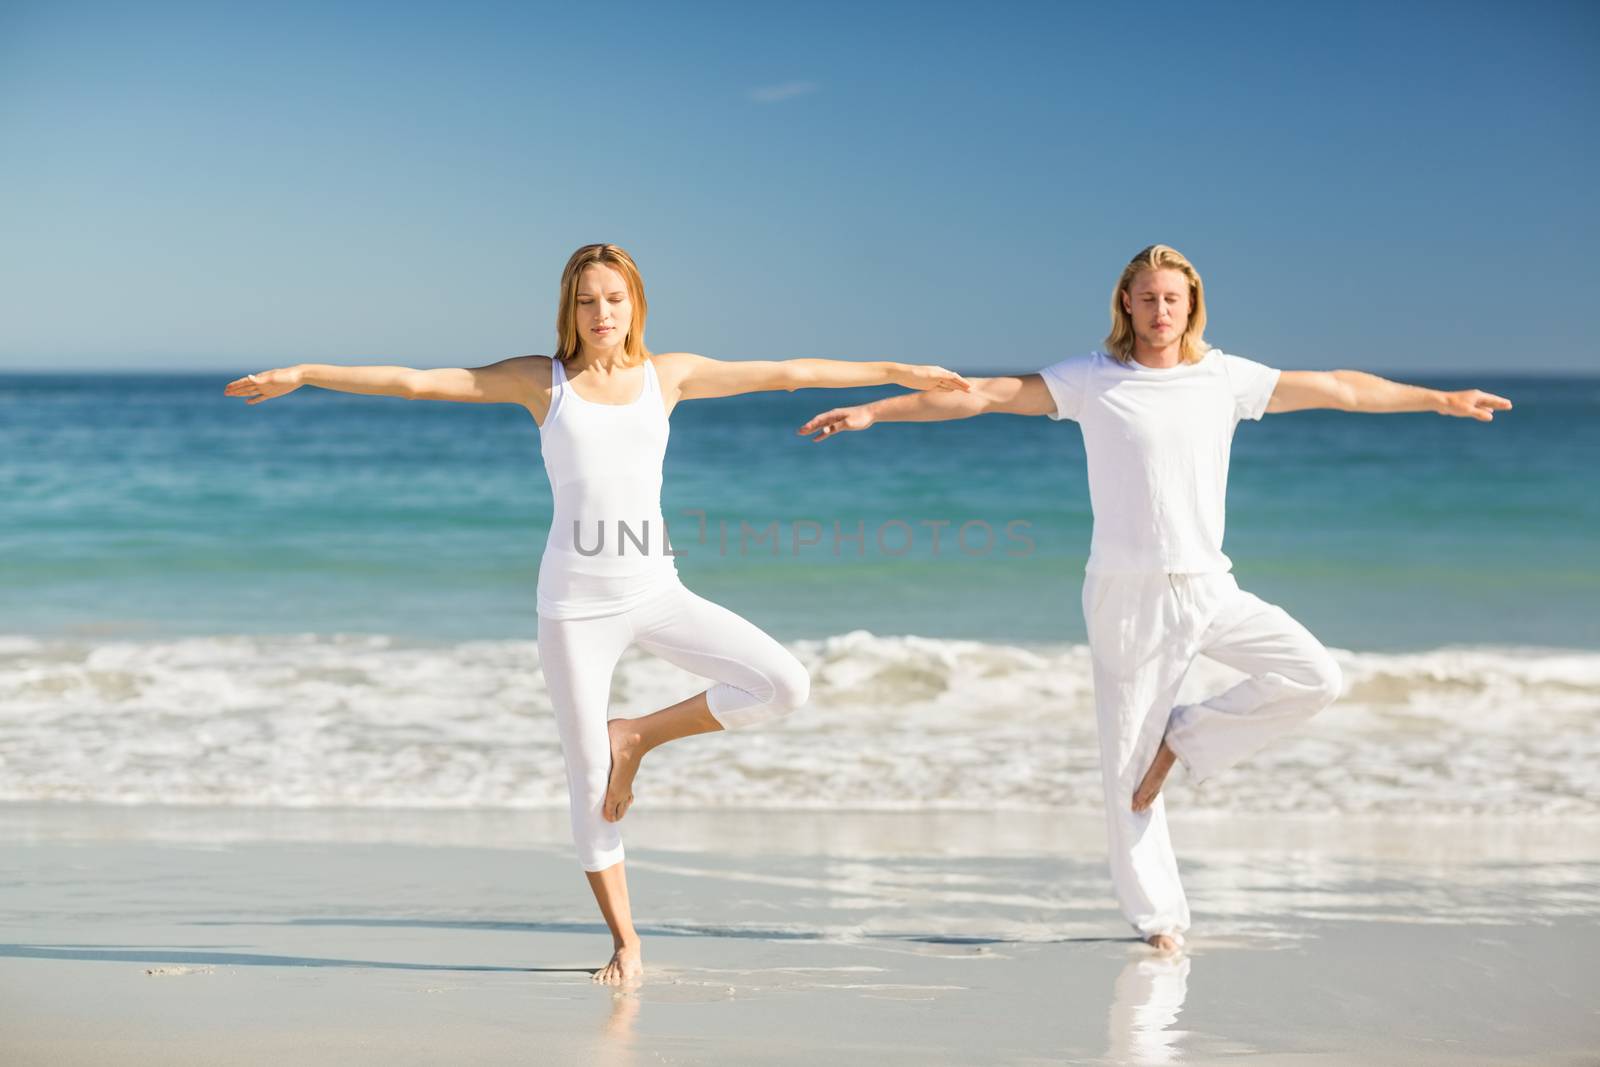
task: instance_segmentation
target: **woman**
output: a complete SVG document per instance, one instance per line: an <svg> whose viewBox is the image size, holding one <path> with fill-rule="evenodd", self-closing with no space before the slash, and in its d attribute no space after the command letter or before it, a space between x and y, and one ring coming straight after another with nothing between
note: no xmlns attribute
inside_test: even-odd
<svg viewBox="0 0 1600 1067"><path fill-rule="evenodd" d="M524 405L540 428L543 457L554 497L554 515L538 578L538 647L566 761L574 838L592 890L613 937L614 955L593 977L612 985L642 976L640 941L631 919L618 823L632 802L631 784L645 753L670 740L770 720L806 702L808 673L778 642L744 619L689 592L678 580L659 504L669 414L679 401L764 391L896 384L915 389L967 390L966 380L942 367L805 359L771 362L724 362L688 353L650 354L643 344L647 303L634 259L616 245L594 244L576 250L562 273L555 356L522 356L475 369L423 369L305 365L268 371L232 381L224 392L256 404L308 385L348 392L423 399ZM612 671L624 651L633 644L718 683L689 699L639 718L606 720Z"/></svg>

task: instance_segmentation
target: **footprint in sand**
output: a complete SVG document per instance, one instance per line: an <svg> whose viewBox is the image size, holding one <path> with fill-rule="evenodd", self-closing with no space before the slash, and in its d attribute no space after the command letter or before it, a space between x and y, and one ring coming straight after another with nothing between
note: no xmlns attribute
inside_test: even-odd
<svg viewBox="0 0 1600 1067"><path fill-rule="evenodd" d="M173 967L158 967L146 969L145 973L149 976L179 976L193 974L211 974L214 969L210 967L195 967L175 966Z"/></svg>

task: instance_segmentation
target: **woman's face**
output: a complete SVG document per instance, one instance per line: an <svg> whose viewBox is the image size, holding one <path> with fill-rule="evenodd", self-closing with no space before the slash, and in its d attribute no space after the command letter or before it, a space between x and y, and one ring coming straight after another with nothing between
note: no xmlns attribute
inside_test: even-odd
<svg viewBox="0 0 1600 1067"><path fill-rule="evenodd" d="M592 352L620 351L632 324L632 306L626 281L622 274L609 266L594 264L584 269L577 284L575 321L580 345Z"/></svg>

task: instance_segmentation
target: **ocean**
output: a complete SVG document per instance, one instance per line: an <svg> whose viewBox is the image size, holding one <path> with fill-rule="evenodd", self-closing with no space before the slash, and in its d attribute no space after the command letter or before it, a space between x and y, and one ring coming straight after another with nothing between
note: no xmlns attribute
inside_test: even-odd
<svg viewBox="0 0 1600 1067"><path fill-rule="evenodd" d="M221 396L228 375L32 375L0 374L0 799L319 806L545 807L566 804L559 752L539 677L533 592L551 504L535 425L520 409L347 396L310 389L253 408ZM684 583L774 632L814 670L812 705L780 725L661 749L642 775L641 802L692 807L1067 809L1099 805L1089 678L1078 592L1091 529L1081 442L1075 424L1006 416L939 424L893 424L815 445L793 433L813 413L884 392L852 389L687 402L673 414L664 506ZM1291 414L1242 425L1234 442L1226 547L1242 586L1287 608L1336 651L1348 678L1345 698L1295 739L1205 787L1178 786L1183 804L1211 811L1600 816L1600 535L1600 378L1428 378L1431 385L1486 387L1517 405L1490 425L1426 415ZM693 678L634 655L616 673L615 706L637 715L694 691ZM1226 672L1206 665L1190 681L1196 691L1226 683Z"/></svg>

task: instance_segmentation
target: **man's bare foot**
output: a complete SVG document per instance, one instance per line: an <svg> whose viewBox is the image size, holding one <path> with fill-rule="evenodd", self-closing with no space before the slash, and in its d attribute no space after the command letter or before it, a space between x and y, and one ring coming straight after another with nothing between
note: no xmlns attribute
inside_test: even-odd
<svg viewBox="0 0 1600 1067"><path fill-rule="evenodd" d="M633 942L616 947L613 956L606 966L592 974L592 981L603 984L612 985L632 984L642 979L643 972L640 942Z"/></svg>
<svg viewBox="0 0 1600 1067"><path fill-rule="evenodd" d="M608 728L611 756L611 764L606 794L602 808L603 817L608 821L619 822L633 802L631 785L642 757L640 734L632 726L631 719L610 719Z"/></svg>
<svg viewBox="0 0 1600 1067"><path fill-rule="evenodd" d="M1133 794L1132 807L1133 812L1144 812L1151 806L1159 794L1165 779L1176 761L1176 756L1163 739L1148 771Z"/></svg>
<svg viewBox="0 0 1600 1067"><path fill-rule="evenodd" d="M1173 936L1165 934L1155 934L1146 938L1146 942L1160 954L1165 955L1173 955L1180 951L1181 945Z"/></svg>

